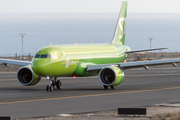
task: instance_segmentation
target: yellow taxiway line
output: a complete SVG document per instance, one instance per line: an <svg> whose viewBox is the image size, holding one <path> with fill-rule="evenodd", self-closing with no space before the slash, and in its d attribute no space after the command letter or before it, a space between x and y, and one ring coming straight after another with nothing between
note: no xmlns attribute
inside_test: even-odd
<svg viewBox="0 0 180 120"><path fill-rule="evenodd" d="M9 102L11 101L7 102L1 102L0 104L5 104L20 103L31 102L38 101L42 101L53 100L64 99L77 98L84 97L88 97L97 96L97 94L92 94L88 95L74 96L63 97L51 98L40 99L28 100L19 101L15 101ZM163 88L155 89L143 90L131 91L121 92L107 93L98 94L98 96L112 95L119 94L131 93L144 92L156 91L165 90L180 89L180 87L169 87L167 88Z"/></svg>

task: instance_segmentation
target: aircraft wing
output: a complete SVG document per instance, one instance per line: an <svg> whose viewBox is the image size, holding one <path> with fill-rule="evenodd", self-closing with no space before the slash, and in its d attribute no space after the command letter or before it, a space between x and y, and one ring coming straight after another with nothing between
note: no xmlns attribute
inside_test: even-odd
<svg viewBox="0 0 180 120"><path fill-rule="evenodd" d="M6 64L10 64L22 66L26 66L31 64L31 62L29 61L27 61L15 60L5 59L0 59L0 63L2 63L6 65Z"/></svg>
<svg viewBox="0 0 180 120"><path fill-rule="evenodd" d="M168 64L172 64L176 67L177 66L176 63L180 63L180 59L179 58L177 59L170 59L158 60L146 61L132 62L120 63L114 64L110 64L94 65L88 65L87 67L87 71L100 70L104 67L109 66L114 66L118 67L122 69L127 69L139 67L145 67L143 68L148 69L148 66L159 65Z"/></svg>

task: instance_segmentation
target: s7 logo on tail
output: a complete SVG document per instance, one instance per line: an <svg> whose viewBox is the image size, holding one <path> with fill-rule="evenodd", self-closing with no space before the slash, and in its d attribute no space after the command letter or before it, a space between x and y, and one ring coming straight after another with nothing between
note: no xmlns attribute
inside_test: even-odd
<svg viewBox="0 0 180 120"><path fill-rule="evenodd" d="M125 21L124 26L125 29L126 25L126 18L120 18L119 20L119 24L118 22L121 32L120 36L119 34L119 39L122 39L123 38L123 34L125 34L125 30L123 28L123 23L120 23L124 21Z"/></svg>

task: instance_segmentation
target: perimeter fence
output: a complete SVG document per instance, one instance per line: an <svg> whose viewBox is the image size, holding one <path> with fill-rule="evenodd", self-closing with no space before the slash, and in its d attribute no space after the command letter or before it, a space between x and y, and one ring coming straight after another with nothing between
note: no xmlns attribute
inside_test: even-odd
<svg viewBox="0 0 180 120"><path fill-rule="evenodd" d="M30 53L26 54L28 53L23 54L23 56L22 58L22 54L18 54L17 53L13 54L0 54L0 58L3 59L10 59L17 60L30 61L33 59L34 56L35 55Z"/></svg>

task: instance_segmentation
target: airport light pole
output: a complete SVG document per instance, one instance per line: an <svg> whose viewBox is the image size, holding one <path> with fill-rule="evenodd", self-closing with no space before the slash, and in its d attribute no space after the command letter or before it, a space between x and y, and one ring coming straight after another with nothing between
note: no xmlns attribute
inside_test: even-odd
<svg viewBox="0 0 180 120"><path fill-rule="evenodd" d="M23 59L23 38L25 34L26 33L20 33L20 34L22 38L22 61Z"/></svg>
<svg viewBox="0 0 180 120"><path fill-rule="evenodd" d="M150 41L150 50L151 48L151 42L153 38L154 37L148 37Z"/></svg>

